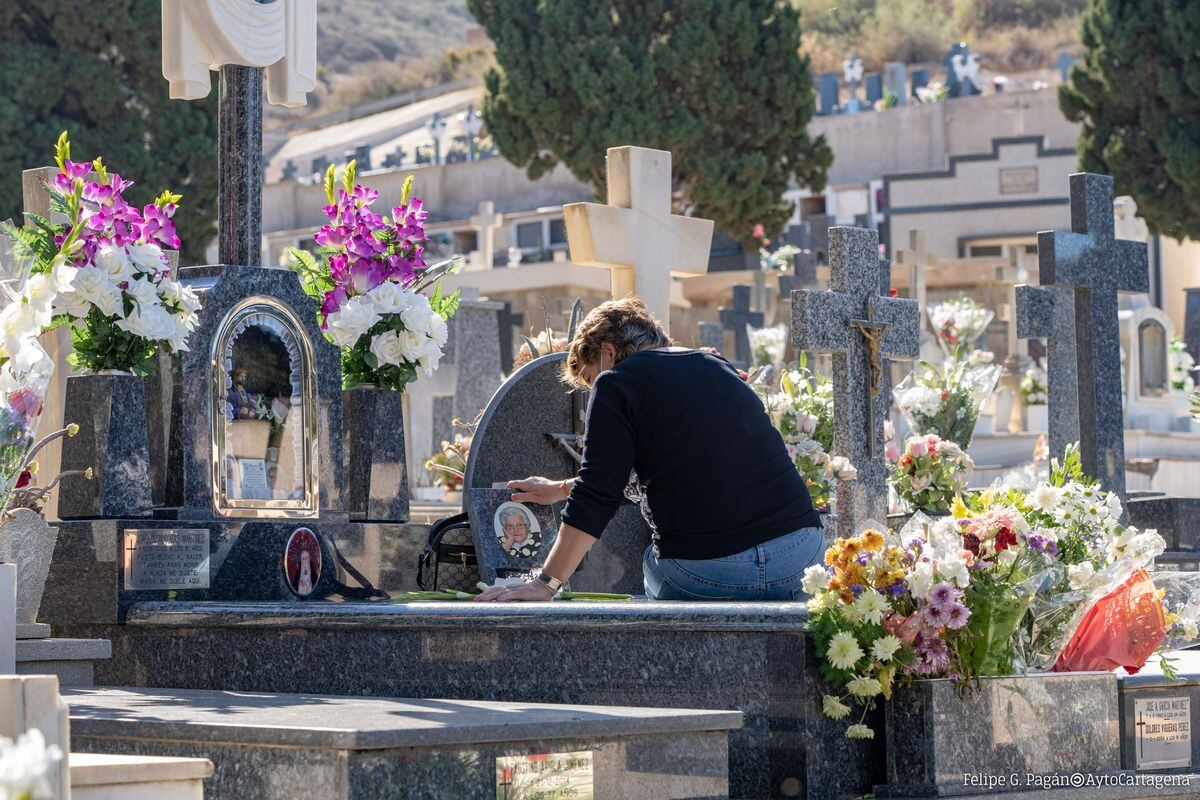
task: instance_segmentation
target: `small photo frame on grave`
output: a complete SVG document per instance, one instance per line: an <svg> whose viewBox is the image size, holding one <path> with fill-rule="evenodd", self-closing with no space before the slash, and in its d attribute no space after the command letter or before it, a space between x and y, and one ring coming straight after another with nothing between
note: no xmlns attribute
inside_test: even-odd
<svg viewBox="0 0 1200 800"><path fill-rule="evenodd" d="M512 501L513 490L478 488L468 490L471 527L476 549L476 555L482 581L490 583L497 579L535 572L543 565L557 537L561 504L546 506Z"/></svg>

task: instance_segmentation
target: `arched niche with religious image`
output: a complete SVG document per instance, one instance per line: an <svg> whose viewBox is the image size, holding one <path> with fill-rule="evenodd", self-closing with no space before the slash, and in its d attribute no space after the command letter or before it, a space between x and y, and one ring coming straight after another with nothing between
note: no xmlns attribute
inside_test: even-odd
<svg viewBox="0 0 1200 800"><path fill-rule="evenodd" d="M213 479L217 513L226 516L265 516L316 517L318 512L316 382L312 346L292 311L270 297L254 297L237 304L227 315L213 341Z"/></svg>
<svg viewBox="0 0 1200 800"><path fill-rule="evenodd" d="M536 516L524 505L513 501L503 503L498 507L494 516L493 527L496 538L503 550L510 556L517 558L529 558L539 554L542 536L541 526Z"/></svg>

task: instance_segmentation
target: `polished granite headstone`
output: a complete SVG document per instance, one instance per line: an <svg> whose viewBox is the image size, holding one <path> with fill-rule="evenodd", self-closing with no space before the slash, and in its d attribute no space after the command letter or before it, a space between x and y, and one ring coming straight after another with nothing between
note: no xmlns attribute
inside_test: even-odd
<svg viewBox="0 0 1200 800"><path fill-rule="evenodd" d="M475 298L462 300L455 315L450 321L453 344L453 362L458 369L453 404L453 417L469 424L481 413L503 380L503 373L499 337L500 314L504 308L503 303L481 300Z"/></svg>
<svg viewBox="0 0 1200 800"><path fill-rule="evenodd" d="M363 604L141 603L130 609L125 625L65 625L64 635L111 637L118 657L97 666L97 681L103 685L374 696L736 710L745 716L744 728L730 733L730 797L745 800L796 798L815 800L862 795L885 780L882 737L865 742L845 737L845 722L826 719L820 712L825 687L819 681L816 657L807 647L806 610L799 603L634 603L555 603L527 604L436 603L412 605ZM882 733L881 711L868 719Z"/></svg>
<svg viewBox="0 0 1200 800"><path fill-rule="evenodd" d="M834 452L847 457L859 471L857 481L839 481L837 505L840 536L854 536L867 520L885 521L887 496L883 433L891 402L889 379L890 359L914 359L919 351L920 311L914 299L884 297L882 283L890 283L889 264L879 258L877 231L848 227L829 228L830 291L806 290L792 293L792 344L796 351L832 352L835 415ZM879 347L873 351L866 335L875 337Z"/></svg>
<svg viewBox="0 0 1200 800"><path fill-rule="evenodd" d="M582 398L571 392L561 378L565 353L555 353L534 360L513 374L494 395L483 416L474 437L465 475L466 490L502 486L512 480L536 475L560 481L575 475L579 464L571 455L567 443L578 451L580 443L572 439L564 443L557 439L574 437L582 425ZM599 591L635 594L643 592L642 560L650 541L650 530L635 505L623 504L570 582L574 590Z"/></svg>
<svg viewBox="0 0 1200 800"><path fill-rule="evenodd" d="M1200 287L1192 287L1186 289L1184 332L1183 337L1189 353L1200 364Z"/></svg>
<svg viewBox="0 0 1200 800"><path fill-rule="evenodd" d="M1068 289L1074 298L1077 360L1076 381L1079 410L1080 455L1085 473L1096 478L1104 489L1125 496L1124 425L1121 370L1118 293L1146 293L1150 290L1147 243L1115 239L1112 177L1089 173L1078 173L1070 175L1071 231L1044 231L1037 234L1041 286Z"/></svg>
<svg viewBox="0 0 1200 800"><path fill-rule="evenodd" d="M1154 529L1167 541L1167 551L1191 554L1194 558L1200 558L1200 498L1190 497L1147 497L1130 499L1126 506L1128 512L1130 524L1141 529Z"/></svg>
<svg viewBox="0 0 1200 800"><path fill-rule="evenodd" d="M733 361L744 369L755 362L749 339L748 327L762 328L765 316L760 312L754 312L750 309L752 286L744 284L737 284L732 287L733 297L731 306L719 309L720 320L725 329L733 334L734 344Z"/></svg>
<svg viewBox="0 0 1200 800"><path fill-rule="evenodd" d="M910 687L899 688L886 706L887 785L876 787L877 797L922 797L984 794L998 787L973 783L968 776L1050 775L1064 773L1106 773L1120 770L1116 676L1108 673L1056 673L998 678L983 678L968 693L950 679L918 680Z"/></svg>
<svg viewBox="0 0 1200 800"><path fill-rule="evenodd" d="M374 387L360 386L343 392L346 505L350 518L355 521L390 522L403 522L409 519L409 498L402 396L400 392L384 390Z"/></svg>
<svg viewBox="0 0 1200 800"><path fill-rule="evenodd" d="M719 352L723 351L724 347L724 326L719 323L707 322L700 322L698 326L698 346L701 348L711 348Z"/></svg>
<svg viewBox="0 0 1200 800"><path fill-rule="evenodd" d="M742 726L737 711L678 710L665 708L535 704L384 697L350 697L177 690L95 689L64 692L70 711L72 751L184 756L198 754L213 761L215 772L204 788L207 800L297 800L494 800L505 797L590 797L629 800L690 800L728 796L728 734ZM554 773L535 783L536 770ZM510 795L505 791L524 786L526 793Z"/></svg>
<svg viewBox="0 0 1200 800"><path fill-rule="evenodd" d="M59 486L59 516L64 519L134 517L149 516L153 503L149 467L149 450L145 397L142 379L131 374L73 375L67 379L64 419L79 425L79 434L62 440L62 464L81 469L92 467L95 479L66 481Z"/></svg>
<svg viewBox="0 0 1200 800"><path fill-rule="evenodd" d="M1043 338L1047 340L1048 424L1048 440L1051 457L1062 459L1067 446L1080 441L1079 425L1080 417L1078 397L1078 354L1076 344L1075 309L1074 296L1070 290L1058 288L1045 288L1028 285L1019 285L1015 287L1016 305L1016 333L1019 338Z"/></svg>

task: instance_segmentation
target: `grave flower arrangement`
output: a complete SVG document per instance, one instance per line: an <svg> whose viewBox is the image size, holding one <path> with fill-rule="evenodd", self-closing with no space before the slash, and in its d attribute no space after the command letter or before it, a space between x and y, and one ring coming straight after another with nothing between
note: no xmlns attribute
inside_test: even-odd
<svg viewBox="0 0 1200 800"><path fill-rule="evenodd" d="M336 186L336 168L331 165L323 183L328 203L324 210L329 222L316 233L317 255L294 247L292 268L298 272L306 292L320 302L319 321L328 339L342 350L344 386L373 385L400 392L421 373L429 376L438 368L448 336L447 321L458 308L458 293L444 296L438 281L457 264L453 259L428 267L424 259L426 211L420 199L412 196L412 176L404 184L399 205L392 209L390 218L377 215L370 208L378 199L378 191L356 183L356 162L351 161L345 170L341 188Z"/></svg>
<svg viewBox="0 0 1200 800"><path fill-rule="evenodd" d="M1195 360L1188 351L1186 343L1180 338L1176 337L1171 340L1169 348L1169 355L1172 387L1176 390L1191 393L1195 388L1194 372L1196 367Z"/></svg>
<svg viewBox="0 0 1200 800"><path fill-rule="evenodd" d="M1047 376L1045 371L1037 362L1027 369L1020 382L1019 387L1020 396L1026 406L1038 406L1047 404Z"/></svg>
<svg viewBox="0 0 1200 800"><path fill-rule="evenodd" d="M787 329L783 324L767 328L758 328L748 327L748 336L752 354L754 367L768 367L778 371L783 362L786 347Z"/></svg>
<svg viewBox="0 0 1200 800"><path fill-rule="evenodd" d="M55 158L59 173L48 187L52 209L68 218L62 226L34 216L31 227L9 229L19 251L34 258L34 274L54 274L64 265L74 269L67 287L62 287L53 304L54 326L71 324L73 345L72 364L95 372L110 370L145 376L153 371L153 357L163 346L175 353L187 350L187 338L198 323L199 299L191 289L174 280L163 248L179 249L180 243L172 221L181 196L164 190L153 203L137 209L122 197L133 183L108 170L100 157L91 162L72 162L69 137L65 131L56 143Z"/></svg>
<svg viewBox="0 0 1200 800"><path fill-rule="evenodd" d="M814 507L827 510L833 500L837 480L856 480L858 472L846 457L830 455L833 443L833 393L830 381L809 371L803 353L798 368L781 373L779 393L760 393L773 422L783 438L789 453L807 485Z"/></svg>
<svg viewBox="0 0 1200 800"><path fill-rule="evenodd" d="M955 358L947 359L940 368L924 360L893 391L893 395L911 430L918 435L936 434L940 439L951 441L965 449L970 445L981 408L995 387L1001 372L1000 365L988 363L987 355L969 357L961 349Z"/></svg>
<svg viewBox="0 0 1200 800"><path fill-rule="evenodd" d="M954 442L941 439L935 434L910 437L891 469L889 480L902 504L912 512L943 514L949 512L955 497L965 490L974 465L970 457Z"/></svg>
<svg viewBox="0 0 1200 800"><path fill-rule="evenodd" d="M976 342L994 317L994 313L970 298L963 295L948 301L930 306L928 310L929 319L936 338L947 356L954 356L960 348L973 349Z"/></svg>

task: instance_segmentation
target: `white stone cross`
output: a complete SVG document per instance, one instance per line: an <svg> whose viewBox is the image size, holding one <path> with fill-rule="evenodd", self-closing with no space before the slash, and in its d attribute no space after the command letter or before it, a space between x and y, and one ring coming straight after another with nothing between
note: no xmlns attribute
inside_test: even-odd
<svg viewBox="0 0 1200 800"><path fill-rule="evenodd" d="M495 246L495 230L503 224L503 216L495 212L494 201L480 201L477 213L471 216L468 221L477 233L477 248L471 255L469 262L471 270L490 269L493 265Z"/></svg>
<svg viewBox="0 0 1200 800"><path fill-rule="evenodd" d="M839 535L856 536L858 526L871 519L882 523L886 515L886 468L882 452L884 424L890 405L888 358L912 359L918 355L920 312L914 299L885 297L881 295L880 265L877 231L848 227L829 228L828 247L831 291L806 290L793 293L793 346L796 351L813 350L832 352L835 413L834 453L847 457L859 472L857 481L839 481L837 507Z"/></svg>
<svg viewBox="0 0 1200 800"><path fill-rule="evenodd" d="M649 311L669 330L671 273L703 274L707 271L713 228L713 221L671 214L671 153L664 151L625 146L610 148L607 154L607 178L608 204L576 203L564 206L564 217L572 261L578 264L607 267L612 271L612 292L614 299L636 294L644 300Z"/></svg>
<svg viewBox="0 0 1200 800"><path fill-rule="evenodd" d="M1124 423L1121 381L1118 293L1144 293L1150 291L1147 243L1115 239L1112 177L1089 173L1078 173L1070 175L1071 231L1044 231L1038 233L1040 285L1072 290L1074 300L1080 451L1084 471L1099 481L1104 489L1125 496Z"/></svg>

